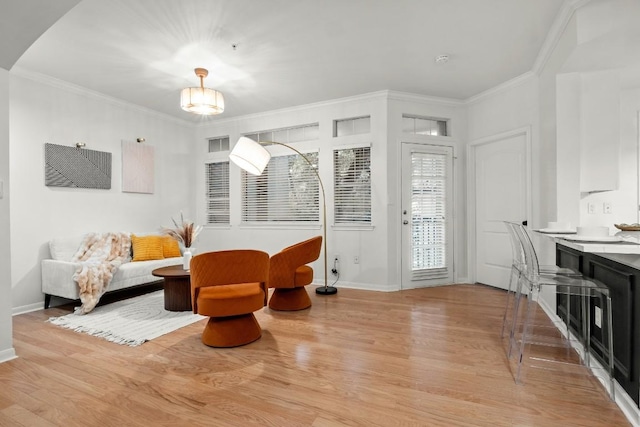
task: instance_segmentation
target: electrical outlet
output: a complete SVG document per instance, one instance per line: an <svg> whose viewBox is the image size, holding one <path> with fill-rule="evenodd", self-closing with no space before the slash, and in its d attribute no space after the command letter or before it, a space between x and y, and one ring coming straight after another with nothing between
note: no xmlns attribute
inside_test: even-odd
<svg viewBox="0 0 640 427"><path fill-rule="evenodd" d="M587 210L588 214L595 214L596 208L595 204L593 203L588 203L587 206Z"/></svg>
<svg viewBox="0 0 640 427"><path fill-rule="evenodd" d="M600 307L596 306L595 307L595 317L594 322L596 327L601 328L602 328L602 310Z"/></svg>
<svg viewBox="0 0 640 427"><path fill-rule="evenodd" d="M360 256L356 255L353 258L353 263L355 264L359 264L359 257Z"/></svg>
<svg viewBox="0 0 640 427"><path fill-rule="evenodd" d="M334 276L338 276L338 270L340 263L340 257L339 255L335 255L334 257L333 266L331 270L331 271Z"/></svg>
<svg viewBox="0 0 640 427"><path fill-rule="evenodd" d="M606 214L612 214L612 207L610 202L604 202L603 205L603 213Z"/></svg>

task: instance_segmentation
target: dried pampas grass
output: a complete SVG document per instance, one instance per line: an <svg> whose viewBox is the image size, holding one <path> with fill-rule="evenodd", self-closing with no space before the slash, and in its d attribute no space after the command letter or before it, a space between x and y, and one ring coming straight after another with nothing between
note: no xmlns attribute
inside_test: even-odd
<svg viewBox="0 0 640 427"><path fill-rule="evenodd" d="M172 221L175 227L176 228L163 228L162 231L163 233L172 237L183 244L185 248L190 248L195 240L202 229L202 226L195 226L193 222L189 222L185 221L182 212L179 217L181 221L180 226L172 217Z"/></svg>

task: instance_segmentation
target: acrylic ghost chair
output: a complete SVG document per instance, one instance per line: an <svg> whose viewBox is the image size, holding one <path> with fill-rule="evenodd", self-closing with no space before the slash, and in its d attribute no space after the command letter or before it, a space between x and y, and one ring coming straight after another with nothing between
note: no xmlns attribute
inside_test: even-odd
<svg viewBox="0 0 640 427"><path fill-rule="evenodd" d="M503 221L507 229L512 251L512 263L507 292L506 302L503 317L503 323L500 337L504 338L505 333L509 332L510 328L510 317L512 306L510 301L514 299L515 287L521 276L525 271L526 265L526 259L522 245L519 240L515 227L520 227L521 225L507 221ZM549 276L558 275L565 276L582 277L581 273L568 268L563 268L553 265L539 265L539 274L543 276Z"/></svg>
<svg viewBox="0 0 640 427"><path fill-rule="evenodd" d="M511 316L511 324L506 327L509 331L508 356L516 361L515 381L519 384L524 384L524 368L529 362L529 356L532 344L549 349L543 356L537 355L533 360L536 365L557 368L561 371L567 371L568 364L566 360L558 360L554 358L558 353L553 351L553 347L564 347L574 356L572 343L578 342L577 348L580 352L580 363L594 371L604 371L603 382L608 384L609 397L614 400L614 364L611 301L609 290L604 284L595 280L577 276L541 272L534 246L524 226L510 222L508 227L515 237L519 246L514 252L523 257L513 262L519 267L513 300L513 312ZM568 305L563 327L548 322L544 325L536 324L536 314L541 288L553 287L557 294L565 296ZM591 306L590 302L592 298L603 307L603 344L604 349L602 361L605 366L601 369L593 365L590 355L591 343ZM569 305L573 295L578 297L581 305L582 333L577 338L572 334L570 324L571 310ZM548 331L538 334L538 329L548 328L549 324L554 331L560 331L560 341L550 336Z"/></svg>
<svg viewBox="0 0 640 427"><path fill-rule="evenodd" d="M202 343L214 347L234 347L247 344L260 338L262 330L253 313L267 305L267 290L266 283L268 279L269 263L269 255L265 252L254 250L228 250L201 254L193 257L190 264L192 301L193 312L210 317L202 335Z"/></svg>
<svg viewBox="0 0 640 427"><path fill-rule="evenodd" d="M313 270L308 264L318 259L322 244L322 236L317 236L285 248L271 257L270 263L268 287L275 289L269 301L269 307L274 310L291 311L307 309L312 304L305 287L313 282Z"/></svg>

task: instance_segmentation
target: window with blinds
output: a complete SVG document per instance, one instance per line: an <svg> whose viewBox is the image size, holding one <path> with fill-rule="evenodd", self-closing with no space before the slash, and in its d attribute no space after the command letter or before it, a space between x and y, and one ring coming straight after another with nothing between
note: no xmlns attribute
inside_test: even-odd
<svg viewBox="0 0 640 427"><path fill-rule="evenodd" d="M370 147L334 149L333 161L334 165L334 224L371 224L371 190Z"/></svg>
<svg viewBox="0 0 640 427"><path fill-rule="evenodd" d="M413 280L419 280L436 278L448 275L446 251L447 167L447 154L413 152L411 158L411 191L412 195L411 204L412 271Z"/></svg>
<svg viewBox="0 0 640 427"><path fill-rule="evenodd" d="M229 161L225 162L209 163L206 164L206 203L207 208L206 215L206 224L230 224L229 193Z"/></svg>
<svg viewBox="0 0 640 427"><path fill-rule="evenodd" d="M262 175L255 176L242 171L242 221L246 223L306 223L319 222L319 182L316 174L308 162L298 154L272 157ZM317 171L318 165L318 152L304 154Z"/></svg>

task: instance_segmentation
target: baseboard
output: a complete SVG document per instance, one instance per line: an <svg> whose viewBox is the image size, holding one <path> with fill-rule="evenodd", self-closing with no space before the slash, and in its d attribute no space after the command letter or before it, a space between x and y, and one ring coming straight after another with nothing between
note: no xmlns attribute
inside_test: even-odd
<svg viewBox="0 0 640 427"><path fill-rule="evenodd" d="M615 395L615 402L622 411L630 423L635 427L640 427L640 410L635 402L617 381L614 381ZM540 299L538 301L540 306L551 320L557 325L563 323L562 319L556 314L555 307L551 308L544 300ZM605 384L606 380L597 374L596 370L604 371L603 367L595 357L591 357L592 371L594 375L603 385L606 388L609 384ZM571 341L572 345L581 353L582 347L576 338ZM559 330L564 336L566 331Z"/></svg>
<svg viewBox="0 0 640 427"><path fill-rule="evenodd" d="M17 358L14 347L6 350L0 351L0 363L3 363Z"/></svg>
<svg viewBox="0 0 640 427"><path fill-rule="evenodd" d="M38 302L40 303L35 303L17 307L12 308L12 314L13 316L22 314L36 311L44 309L44 302Z"/></svg>
<svg viewBox="0 0 640 427"><path fill-rule="evenodd" d="M339 289L343 288L374 291L385 292L390 292L402 290L399 285L392 285L391 287L387 286L366 284L357 282L352 282L338 281L335 285L331 279L328 283L328 286L334 286ZM324 282L318 282L314 281L312 285L320 286L324 286Z"/></svg>

